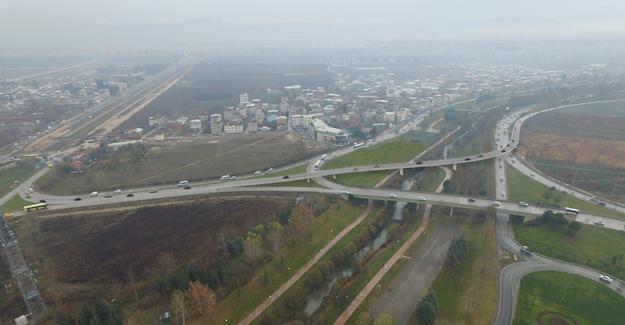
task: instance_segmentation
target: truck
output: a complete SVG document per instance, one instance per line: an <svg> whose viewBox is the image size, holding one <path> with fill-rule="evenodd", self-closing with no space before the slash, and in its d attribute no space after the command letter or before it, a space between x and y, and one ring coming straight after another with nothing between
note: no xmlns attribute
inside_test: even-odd
<svg viewBox="0 0 625 325"><path fill-rule="evenodd" d="M322 160L318 160L315 164L314 167L317 171L318 170L322 163Z"/></svg>

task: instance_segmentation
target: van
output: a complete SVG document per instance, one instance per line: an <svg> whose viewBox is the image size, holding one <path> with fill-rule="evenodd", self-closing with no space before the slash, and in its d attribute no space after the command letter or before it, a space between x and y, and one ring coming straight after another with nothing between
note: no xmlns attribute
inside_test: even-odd
<svg viewBox="0 0 625 325"><path fill-rule="evenodd" d="M189 185L189 181L187 180L182 180L184 181L179 181L177 184L177 186L182 187Z"/></svg>

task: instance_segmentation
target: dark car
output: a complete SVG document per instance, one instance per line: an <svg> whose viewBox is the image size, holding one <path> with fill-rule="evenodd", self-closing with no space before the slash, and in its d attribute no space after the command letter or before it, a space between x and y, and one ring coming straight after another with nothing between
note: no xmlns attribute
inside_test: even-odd
<svg viewBox="0 0 625 325"><path fill-rule="evenodd" d="M379 168L380 166L381 165L377 164L373 166L375 168Z"/></svg>
<svg viewBox="0 0 625 325"><path fill-rule="evenodd" d="M418 165L422 164L422 161L417 161L419 162L414 163Z"/></svg>
<svg viewBox="0 0 625 325"><path fill-rule="evenodd" d="M502 153L505 153L507 151L505 150L501 150Z"/></svg>
<svg viewBox="0 0 625 325"><path fill-rule="evenodd" d="M191 186L185 186L184 189L185 190L191 189Z"/></svg>
<svg viewBox="0 0 625 325"><path fill-rule="evenodd" d="M156 189L152 189L148 192L151 193L157 193L157 190Z"/></svg>
<svg viewBox="0 0 625 325"><path fill-rule="evenodd" d="M43 199L38 201L40 202L38 203L46 203L47 201Z"/></svg>
<svg viewBox="0 0 625 325"><path fill-rule="evenodd" d="M125 196L127 197L134 197L134 194L130 193Z"/></svg>
<svg viewBox="0 0 625 325"><path fill-rule="evenodd" d="M287 175L286 175L281 178L283 179L287 179L291 178Z"/></svg>
<svg viewBox="0 0 625 325"><path fill-rule="evenodd" d="M475 199L473 198L469 198L468 201L470 203L474 203L475 201Z"/></svg>
<svg viewBox="0 0 625 325"><path fill-rule="evenodd" d="M468 161L472 160L470 159L472 158L466 158L463 160Z"/></svg>
<svg viewBox="0 0 625 325"><path fill-rule="evenodd" d="M73 199L75 200L73 201L81 201L82 199L83 198L77 197Z"/></svg>
<svg viewBox="0 0 625 325"><path fill-rule="evenodd" d="M358 169L359 168L355 167L354 166L353 171L358 171Z"/></svg>

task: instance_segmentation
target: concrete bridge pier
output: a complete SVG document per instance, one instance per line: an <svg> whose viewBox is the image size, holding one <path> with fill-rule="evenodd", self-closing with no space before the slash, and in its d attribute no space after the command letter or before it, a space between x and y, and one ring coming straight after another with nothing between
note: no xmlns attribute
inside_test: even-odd
<svg viewBox="0 0 625 325"><path fill-rule="evenodd" d="M399 169L399 174L402 176L404 176L404 169L402 168Z"/></svg>
<svg viewBox="0 0 625 325"><path fill-rule="evenodd" d="M332 176L334 180L336 180L336 176L334 173Z"/></svg>
<svg viewBox="0 0 625 325"><path fill-rule="evenodd" d="M306 179L308 184L309 182L310 184L311 179L309 178Z"/></svg>
<svg viewBox="0 0 625 325"><path fill-rule="evenodd" d="M451 205L450 210L449 216L452 217L453 215L453 213L454 207L452 206Z"/></svg>

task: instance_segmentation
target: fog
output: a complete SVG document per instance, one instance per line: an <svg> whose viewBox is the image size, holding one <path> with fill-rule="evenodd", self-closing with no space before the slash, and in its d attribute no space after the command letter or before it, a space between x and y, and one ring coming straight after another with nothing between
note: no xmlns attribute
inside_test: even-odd
<svg viewBox="0 0 625 325"><path fill-rule="evenodd" d="M347 46L388 42L417 42L425 41L539 39L558 37L612 37L625 35L625 25L621 22L625 14L625 4L618 0L552 0L548 1L444 0L435 2L422 0L356 0L303 2L288 0L266 0L262 1L242 0L216 1L188 0L179 1L167 0L89 0L32 0L28 1L0 0L0 55L20 55L26 53L86 53L125 49L153 48L158 49L176 48L209 50L213 49L280 46L285 47L320 47Z"/></svg>

